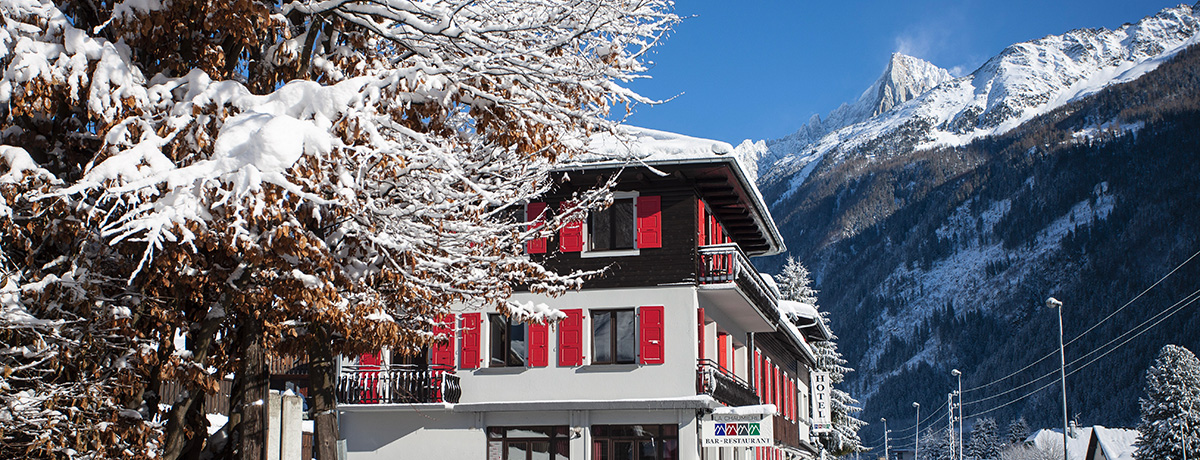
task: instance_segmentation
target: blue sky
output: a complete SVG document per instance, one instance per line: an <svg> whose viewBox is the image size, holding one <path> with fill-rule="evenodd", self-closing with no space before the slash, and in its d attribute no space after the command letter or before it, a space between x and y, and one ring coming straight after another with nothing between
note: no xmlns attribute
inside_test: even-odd
<svg viewBox="0 0 1200 460"><path fill-rule="evenodd" d="M1078 28L1115 28L1180 3L1176 0L1095 0L1087 1L1023 0L991 1L965 0L859 1L727 0L677 0L676 12L686 18L652 55L651 79L636 81L631 88L653 99L677 98L659 106L638 106L629 120L630 124L730 142L778 138L793 132L815 114L823 116L842 103L855 100L882 72L892 52L898 51L927 60L958 75L969 73L1008 45Z"/></svg>

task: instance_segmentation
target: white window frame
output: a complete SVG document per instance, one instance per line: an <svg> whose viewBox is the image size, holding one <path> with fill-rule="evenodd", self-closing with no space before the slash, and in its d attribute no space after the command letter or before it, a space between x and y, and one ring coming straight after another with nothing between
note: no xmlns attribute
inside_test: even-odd
<svg viewBox="0 0 1200 460"><path fill-rule="evenodd" d="M638 198L641 194L637 191L618 191L613 193L613 200L624 199L633 199L633 235L634 249L602 250L593 250L590 248L591 240L591 230L589 225L589 219L585 218L583 222L583 246L579 256L583 258L618 257L636 256L640 255L640 250L637 239L638 235L637 219L638 213Z"/></svg>

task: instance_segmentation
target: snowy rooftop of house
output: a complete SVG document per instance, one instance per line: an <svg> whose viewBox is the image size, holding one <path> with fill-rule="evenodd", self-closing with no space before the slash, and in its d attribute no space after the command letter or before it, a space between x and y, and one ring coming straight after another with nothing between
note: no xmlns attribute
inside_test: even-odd
<svg viewBox="0 0 1200 460"><path fill-rule="evenodd" d="M1033 433L1030 437L1026 439L1026 443L1046 451L1061 452L1063 441L1062 433L1061 429L1041 429ZM1068 436L1068 450L1069 460L1085 460L1092 429L1091 427L1079 427L1074 430L1074 436Z"/></svg>
<svg viewBox="0 0 1200 460"><path fill-rule="evenodd" d="M1133 460L1136 449L1135 443L1140 434L1137 430L1120 428L1108 428L1101 426L1095 426L1093 429L1093 437L1098 443L1097 449L1101 449L1108 460Z"/></svg>
<svg viewBox="0 0 1200 460"><path fill-rule="evenodd" d="M797 328L804 332L806 337L816 340L828 340L832 337L832 333L822 319L815 306L807 303L789 300L780 300L777 307L784 318L793 317L800 319L801 325Z"/></svg>
<svg viewBox="0 0 1200 460"><path fill-rule="evenodd" d="M670 173L665 166L692 166L723 165L721 169L731 172L730 183L736 182L738 191L742 193L753 218L761 229L767 246L761 250L744 249L749 255L771 255L783 252L785 248L782 239L757 185L754 152L734 147L725 142L688 136L669 132L624 125L619 128L621 134L617 135L606 133L595 134L587 140L587 153L576 158L574 162L561 169L568 170L646 166L663 175Z"/></svg>

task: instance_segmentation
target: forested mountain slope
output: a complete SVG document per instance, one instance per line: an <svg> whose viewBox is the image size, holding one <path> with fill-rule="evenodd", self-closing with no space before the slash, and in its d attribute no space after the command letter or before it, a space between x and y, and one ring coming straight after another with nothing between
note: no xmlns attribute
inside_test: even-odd
<svg viewBox="0 0 1200 460"><path fill-rule="evenodd" d="M1070 412L1084 425L1130 426L1136 421L1142 374L1164 342L1200 348L1200 310L1191 305L1108 353L1125 339L1120 336L1200 288L1200 257L1124 308L1120 308L1200 249L1200 50L1192 46L1135 81L1109 87L1031 119L1000 135L979 138L965 145L893 151L887 156L847 155L817 170L794 199L777 201L774 212L794 253L816 273L822 308L831 312L842 350L856 372L849 375L849 391L866 402L863 420L894 419L893 431L911 424L913 401L920 401L927 415L944 402L952 384L951 367L964 371L965 414L994 416L1002 423L1023 414L1034 427L1057 425L1057 385L1036 391L1051 382L1059 361L1055 355L1006 380L974 390L1057 351L1057 318L1043 303L1051 295L1063 300L1066 340L1088 333L1067 346L1068 378ZM767 201L779 200L787 189L767 177ZM830 237L832 226L852 221L854 231ZM882 434L872 426L862 436L868 446Z"/></svg>

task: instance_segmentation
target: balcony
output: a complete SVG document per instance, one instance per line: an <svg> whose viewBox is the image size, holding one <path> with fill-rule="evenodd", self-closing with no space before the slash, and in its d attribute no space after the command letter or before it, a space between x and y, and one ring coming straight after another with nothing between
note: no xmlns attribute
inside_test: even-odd
<svg viewBox="0 0 1200 460"><path fill-rule="evenodd" d="M700 295L708 306L719 308L726 317L736 322L747 332L767 332L775 330L775 323L779 317L777 306L778 294L773 286L767 283L750 262L745 254L737 244L728 243L698 247L698 281L701 287Z"/></svg>
<svg viewBox="0 0 1200 460"><path fill-rule="evenodd" d="M458 403L461 396L460 378L453 374L453 369L448 367L434 366L427 368L419 368L413 365L392 365L384 368L377 366L344 366L338 379L337 390L338 402L344 404L402 404L425 403Z"/></svg>
<svg viewBox="0 0 1200 460"><path fill-rule="evenodd" d="M703 359L698 361L697 374L697 394L706 394L727 405L736 407L760 404L760 400L748 383L744 380L725 369L720 367L711 360Z"/></svg>

